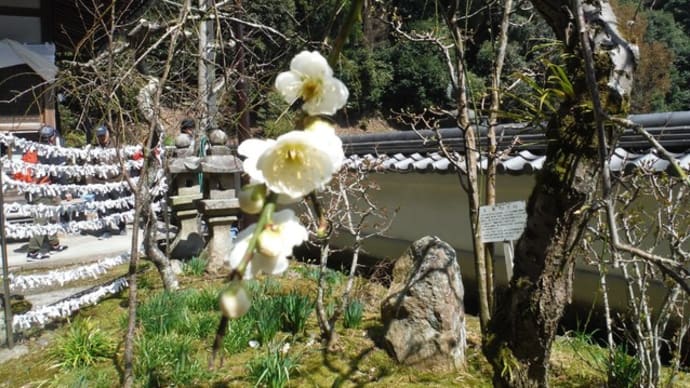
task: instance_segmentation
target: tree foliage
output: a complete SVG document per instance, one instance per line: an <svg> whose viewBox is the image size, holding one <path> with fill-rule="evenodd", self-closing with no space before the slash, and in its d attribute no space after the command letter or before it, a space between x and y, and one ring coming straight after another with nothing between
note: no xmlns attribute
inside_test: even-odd
<svg viewBox="0 0 690 388"><path fill-rule="evenodd" d="M351 97L345 113L336 118L342 125L351 125L359 120L374 117L390 118L397 112L420 112L429 107L450 108L452 90L445 57L440 49L431 44L400 39L385 20L393 14L410 31L431 31L447 43L449 34L442 17L442 3L424 0L396 0L370 4L363 12L349 36L335 71L350 87ZM214 37L217 50L216 77L226 82L219 95L218 124L231 132L238 119L234 90L241 75L249 83L248 108L252 113L252 126L265 127L261 112L278 109L269 95L277 68L285 68L293 55L304 49L327 51L332 45L350 1L263 0L247 2L240 8L228 3L218 10ZM690 103L690 4L687 0L645 1L619 0L617 11L625 22L624 33L640 46L641 58L636 76L636 91L631 100L631 111L638 113L654 111L687 109ZM554 35L532 8L524 5L516 8L512 15L503 81L514 95L524 97L532 91L523 78L528 77L545 88L549 74L540 59L547 51L544 43L553 41ZM466 42L466 65L472 108L480 110L486 106L497 30L500 22L501 3L468 4L471 16L461 20L468 34ZM162 97L164 107L193 116L199 109L199 101L196 97L198 61L197 18L191 18L185 28L186 34L179 44L180 55L173 57L170 88ZM81 82L62 85L64 98L61 112L67 118L68 132L74 130L85 132L104 118L107 109L91 100L84 107L71 97L79 93ZM178 12L180 6L170 2L153 2L142 16L154 22L170 21ZM136 104L134 92L141 84L118 85L104 102L129 107ZM149 53L138 67L157 75L166 52L161 46ZM136 60L136 46L134 52L126 52L114 65L121 67ZM238 66L240 45L243 49L244 75L232 71ZM505 112L520 108L514 101L506 101ZM102 53L105 48L93 46L89 51L94 55ZM79 79L79 69L73 69L72 80ZM126 34L131 25L122 25L121 36ZM125 135L136 142L138 136L135 132ZM140 121L140 117L124 117L130 121ZM151 41L151 36L141 38L138 42Z"/></svg>

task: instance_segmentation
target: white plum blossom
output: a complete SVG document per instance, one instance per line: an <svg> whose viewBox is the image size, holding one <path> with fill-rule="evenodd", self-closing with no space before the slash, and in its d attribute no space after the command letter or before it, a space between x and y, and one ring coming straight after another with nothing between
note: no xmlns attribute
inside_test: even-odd
<svg viewBox="0 0 690 388"><path fill-rule="evenodd" d="M310 115L332 115L346 104L349 94L348 89L341 81L333 77L333 72L326 59L317 52L302 51L292 59L289 71L280 73L275 82L275 87L289 104L293 104L300 97L303 101L302 109Z"/></svg>
<svg viewBox="0 0 690 388"><path fill-rule="evenodd" d="M286 196L293 200L298 200L314 190L323 188L331 179L333 174L341 168L344 158L341 140L336 136L334 130L325 127L308 131L292 131L281 136L274 140L264 140L252 139L244 141L238 148L238 153L246 157L243 163L244 170L254 183L265 183L269 191ZM284 200L278 200L282 203L291 202Z"/></svg>
<svg viewBox="0 0 690 388"><path fill-rule="evenodd" d="M256 168L262 175L268 188L273 192L286 195L294 199L300 198L317 189L321 189L332 179L332 175L341 168L344 157L340 140L334 135L320 134L316 135L306 131L292 131L277 138L259 157L256 162Z"/></svg>
<svg viewBox="0 0 690 388"><path fill-rule="evenodd" d="M244 273L244 279L250 279L261 273L272 275L282 274L288 267L288 258L292 253L293 248L299 245L308 238L308 233L305 227L300 224L293 210L285 209L274 214L267 228L260 232L259 243ZM233 270L238 267L248 248L250 240L256 228L256 224L252 224L238 234L228 258L229 265ZM261 237L266 233L266 237Z"/></svg>

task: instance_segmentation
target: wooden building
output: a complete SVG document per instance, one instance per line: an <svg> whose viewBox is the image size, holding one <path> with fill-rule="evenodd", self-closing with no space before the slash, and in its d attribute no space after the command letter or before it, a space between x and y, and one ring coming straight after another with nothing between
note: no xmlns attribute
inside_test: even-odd
<svg viewBox="0 0 690 388"><path fill-rule="evenodd" d="M60 125L56 112L56 92L53 86L57 72L56 59L65 58L86 59L102 48L106 41L104 32L104 20L114 20L118 26L124 25L142 12L150 1L115 0L95 0L85 1L63 0L0 0L0 131L30 134L35 133L44 122L59 129ZM114 8L116 17L111 19L111 13Z"/></svg>

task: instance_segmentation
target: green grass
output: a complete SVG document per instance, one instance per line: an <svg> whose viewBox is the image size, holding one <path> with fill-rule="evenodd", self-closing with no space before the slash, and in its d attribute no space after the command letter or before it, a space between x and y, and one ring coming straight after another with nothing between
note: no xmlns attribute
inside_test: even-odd
<svg viewBox="0 0 690 388"><path fill-rule="evenodd" d="M139 305L137 311L138 321L146 332L157 334L164 334L172 332L181 326L189 319L188 314L189 310L186 304L186 300L187 292L183 291L179 292L168 292L164 291L153 295L149 300Z"/></svg>
<svg viewBox="0 0 690 388"><path fill-rule="evenodd" d="M215 312L219 312L219 302L220 288L211 286L200 289L192 289L186 296L185 304L189 310L195 313Z"/></svg>

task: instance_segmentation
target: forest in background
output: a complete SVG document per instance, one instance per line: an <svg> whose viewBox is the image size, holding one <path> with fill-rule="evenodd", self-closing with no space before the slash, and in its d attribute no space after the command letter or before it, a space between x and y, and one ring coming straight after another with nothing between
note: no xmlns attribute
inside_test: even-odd
<svg viewBox="0 0 690 388"><path fill-rule="evenodd" d="M447 60L453 53L443 51L451 45L446 26L435 2L424 0L367 1L344 47L334 70L350 89L350 99L344 112L337 119L339 126L366 129L369 122L377 120L393 128L408 129L405 118L420 114L441 125L454 125L452 84ZM285 68L295 53L306 49L328 52L344 20L349 1L262 0L224 9L215 26L216 61L214 74L221 80L216 125L233 135L241 116L240 109L248 111L252 126L265 136L275 136L290 129L291 113L273 89L272 83L278 70ZM641 113L690 109L690 0L619 0L616 6L623 32L640 47L641 58L638 65L630 112ZM520 1L512 14L503 78L503 121L534 119L535 112L524 107L553 83L553 69L559 66L561 51L547 26L528 1ZM92 75L80 74L84 68L72 66L76 59L83 62L113 48L132 26L123 22L120 31L108 45L94 41L74 53L61 53L61 67L64 77L58 87L63 96L60 108L63 132L72 132L71 143L81 143L89 129L106 120L105 114L112 95L98 98L98 91L83 88L84 79L93 79ZM466 62L470 103L477 116L488 116L491 71L502 6L498 0L468 6L466 20ZM172 64L173 68L162 102L170 111L169 131L175 130L175 121L184 116L197 117L199 102L197 91L198 36L194 31L198 20L192 20ZM136 94L147 80L143 76L140 81L118 86L118 103L127 113L121 120L133 123L141 122L136 109ZM171 20L180 10L174 2L151 2L143 16L154 24ZM143 72L155 75L162 73L166 49L154 48L137 67ZM247 101L240 108L236 97L240 81L246 85ZM123 65L136 59L137 53L124 51L116 57ZM156 37L151 34L140 39L142 47ZM283 113L285 120L274 121Z"/></svg>

